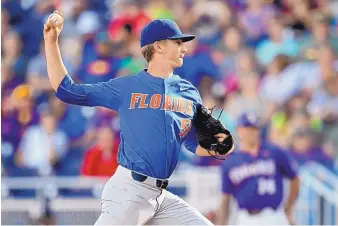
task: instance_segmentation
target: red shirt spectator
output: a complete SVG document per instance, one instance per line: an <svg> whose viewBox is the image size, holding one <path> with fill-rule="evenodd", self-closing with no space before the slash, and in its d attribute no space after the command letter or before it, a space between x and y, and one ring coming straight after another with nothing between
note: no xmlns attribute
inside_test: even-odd
<svg viewBox="0 0 338 226"><path fill-rule="evenodd" d="M98 140L97 144L86 152L81 170L81 174L87 176L112 176L115 172L118 165L117 160L118 147L119 143L114 136L112 129L108 127L103 127L98 129L97 134L97 140Z"/></svg>
<svg viewBox="0 0 338 226"><path fill-rule="evenodd" d="M119 17L115 19L110 22L108 30L109 30L109 34L114 38L124 25L129 24L131 27L132 31L135 35L139 36L142 29L147 23L151 21L151 20L145 13L141 12L140 13L134 16L130 16L126 15Z"/></svg>
<svg viewBox="0 0 338 226"><path fill-rule="evenodd" d="M151 21L148 15L144 12L143 7L141 2L133 0L115 0L115 12L117 16L111 20L108 29L109 34L111 39L114 40L119 39L120 34L124 26L129 24L132 32L134 36L139 36L142 29L147 23Z"/></svg>

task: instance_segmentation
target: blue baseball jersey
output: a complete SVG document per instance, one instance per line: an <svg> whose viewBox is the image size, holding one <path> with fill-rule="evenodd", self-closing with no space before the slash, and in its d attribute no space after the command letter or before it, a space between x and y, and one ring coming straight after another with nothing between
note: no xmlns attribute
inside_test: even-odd
<svg viewBox="0 0 338 226"><path fill-rule="evenodd" d="M192 84L176 75L170 77L165 79L152 76L145 70L134 75L119 77L105 82L90 84L75 84L68 74L66 75L57 89L56 96L61 100L67 103L85 106L102 106L117 111L119 115L121 132L120 133L120 143L118 155L118 163L127 168L151 177L163 179L169 178L173 172L177 164L182 144L191 152L195 153L198 144L196 140L196 133L191 121L196 111L196 105L201 103L201 97L197 90Z"/></svg>
<svg viewBox="0 0 338 226"><path fill-rule="evenodd" d="M283 198L283 178L294 178L297 174L297 163L286 152L273 145L267 143L263 143L260 148L256 157L245 152L239 151L234 152L222 165L222 192L233 196L237 202L239 208L248 210L261 209L268 207L277 209L281 203Z"/></svg>

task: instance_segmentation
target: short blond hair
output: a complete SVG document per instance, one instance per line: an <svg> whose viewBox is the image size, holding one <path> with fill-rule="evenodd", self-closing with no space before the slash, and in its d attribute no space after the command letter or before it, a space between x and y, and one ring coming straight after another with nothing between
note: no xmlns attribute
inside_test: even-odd
<svg viewBox="0 0 338 226"><path fill-rule="evenodd" d="M152 59L155 51L154 44L152 43L148 45L147 45L143 47L142 46L141 52L142 50L142 54L148 64Z"/></svg>
<svg viewBox="0 0 338 226"><path fill-rule="evenodd" d="M154 43L152 43L147 45L143 47L142 47L141 51L143 56L147 62L148 64L151 61L155 52ZM164 43L168 41L166 40L162 40L158 42Z"/></svg>

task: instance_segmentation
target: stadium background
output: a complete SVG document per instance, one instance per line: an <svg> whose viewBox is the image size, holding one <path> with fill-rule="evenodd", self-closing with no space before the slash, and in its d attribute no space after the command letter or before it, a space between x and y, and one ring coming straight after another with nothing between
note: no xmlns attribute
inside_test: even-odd
<svg viewBox="0 0 338 226"><path fill-rule="evenodd" d="M118 117L115 112L102 108L94 108L65 105L55 98L47 76L42 33L43 24L49 14L56 8L65 14L65 23L60 42L63 58L70 74L78 82L91 83L105 81L118 76L128 76L146 67L139 46L139 35L142 28L150 19L167 18L174 19L184 32L197 34L197 40L187 44L188 50L184 65L175 72L198 87L205 104L210 107L217 105L215 115L224 107L221 121L235 133L236 119L241 112L253 112L261 116L263 128L262 138L282 146L294 156L301 166L302 187L295 215L298 224L337 224L338 180L337 173L338 143L338 1L322 0L209 0L39 0L1 0L1 130L2 224L92 224L100 210L99 197L106 176L113 174L116 167L116 154L119 141ZM170 187L171 191L185 198L212 220L220 196L218 166L220 162L211 158L193 156L183 150Z"/></svg>

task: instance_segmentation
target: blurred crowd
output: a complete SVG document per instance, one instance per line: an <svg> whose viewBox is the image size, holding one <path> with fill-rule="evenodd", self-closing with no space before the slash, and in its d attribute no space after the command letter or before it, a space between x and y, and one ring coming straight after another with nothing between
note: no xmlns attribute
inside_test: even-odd
<svg viewBox="0 0 338 226"><path fill-rule="evenodd" d="M169 0L1 0L1 89L1 137L2 175L10 177L23 176L70 175L108 176L113 174L117 166L116 159L119 141L119 122L116 112L103 108L94 108L66 105L58 100L49 83L46 66L42 31L45 20L56 8L65 14L65 24L59 43L67 70L75 81L81 83L92 83L106 81L115 77L131 75L146 67L139 45L139 38L142 27L152 19L167 18L175 20L183 32L197 34L197 40L187 43L188 52L184 60L184 65L175 72L198 87L205 105L212 107L216 105L215 115L224 109L221 119L226 126L235 133L237 117L243 112L251 112L260 116L262 124L262 138L285 148L302 164L312 161L320 163L333 170L338 158L338 1L320 0ZM216 165L220 163L212 158L192 156L183 151L180 163L203 165Z"/></svg>

